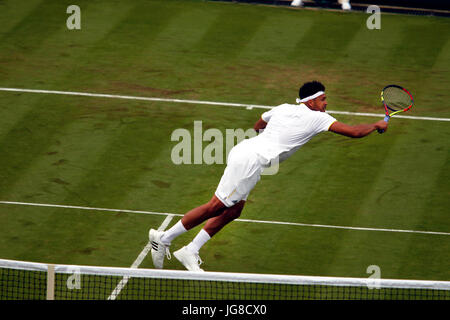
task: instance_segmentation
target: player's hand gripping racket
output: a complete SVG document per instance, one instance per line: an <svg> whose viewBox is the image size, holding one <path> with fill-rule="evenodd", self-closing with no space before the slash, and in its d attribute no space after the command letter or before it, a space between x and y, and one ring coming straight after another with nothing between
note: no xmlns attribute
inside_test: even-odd
<svg viewBox="0 0 450 320"><path fill-rule="evenodd" d="M403 112L408 111L412 107L414 102L413 97L409 91L402 87L397 85L387 85L381 92L381 100L384 106L385 110L385 116L384 121L388 122L393 115ZM378 130L379 133L383 133L385 130Z"/></svg>

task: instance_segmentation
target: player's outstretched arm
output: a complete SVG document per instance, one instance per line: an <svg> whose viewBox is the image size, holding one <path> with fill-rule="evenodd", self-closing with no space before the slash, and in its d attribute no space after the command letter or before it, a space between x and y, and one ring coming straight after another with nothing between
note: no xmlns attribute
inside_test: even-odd
<svg viewBox="0 0 450 320"><path fill-rule="evenodd" d="M376 130L384 130L384 133L387 129L388 123L383 120L378 121L378 122L371 124L348 125L344 123L340 122L335 122L330 126L329 131L349 137L356 138L360 138L364 137L368 135L372 132Z"/></svg>

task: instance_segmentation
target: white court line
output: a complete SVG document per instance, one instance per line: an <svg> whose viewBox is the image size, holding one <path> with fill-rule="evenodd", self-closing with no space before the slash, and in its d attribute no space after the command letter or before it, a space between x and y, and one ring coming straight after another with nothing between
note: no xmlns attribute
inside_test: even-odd
<svg viewBox="0 0 450 320"><path fill-rule="evenodd" d="M150 251L151 249L151 245L150 240L133 263L130 268L134 269L138 268L147 255ZM108 300L115 300L116 298L120 293L122 289L126 286L128 281L131 278L128 276L124 276L108 298ZM158 231L162 231L165 230L173 218L174 214L169 214L158 229Z"/></svg>
<svg viewBox="0 0 450 320"><path fill-rule="evenodd" d="M251 223L273 224L278 225L284 225L306 227L322 228L341 229L347 230L370 231L390 232L399 233L429 234L432 235L442 235L449 236L450 233L446 232L411 230L380 228L357 227L316 224L311 224L290 222L244 219L236 219L235 221ZM4 201L0 201L0 204L45 207L72 209L96 211L116 212L132 213L154 215L160 215L183 216L183 214L168 213L147 211L141 211L121 209L115 209L101 208L65 205L50 204Z"/></svg>
<svg viewBox="0 0 450 320"><path fill-rule="evenodd" d="M194 100L174 99L150 97L146 97L123 95L93 93L49 90L28 89L20 88L4 88L0 87L0 91L15 92L48 94L67 95L92 97L105 98L121 99L164 102L179 103L210 105L234 107L243 107L250 110L254 108L267 109L273 108L273 106L246 104L236 103L218 102L210 101ZM357 112L339 111L327 110L327 113L357 116L378 117L384 117L384 114L365 113ZM426 117L397 115L394 117L398 118L416 120L443 121L450 122L450 118Z"/></svg>

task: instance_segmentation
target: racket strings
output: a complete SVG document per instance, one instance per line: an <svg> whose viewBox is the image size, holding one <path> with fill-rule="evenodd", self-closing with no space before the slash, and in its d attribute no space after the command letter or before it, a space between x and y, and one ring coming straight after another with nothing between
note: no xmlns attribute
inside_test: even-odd
<svg viewBox="0 0 450 320"><path fill-rule="evenodd" d="M384 90L383 95L385 103L388 107L390 109L395 111L400 110L407 108L412 104L412 100L408 93L407 93L403 90L399 88L393 87L389 87Z"/></svg>

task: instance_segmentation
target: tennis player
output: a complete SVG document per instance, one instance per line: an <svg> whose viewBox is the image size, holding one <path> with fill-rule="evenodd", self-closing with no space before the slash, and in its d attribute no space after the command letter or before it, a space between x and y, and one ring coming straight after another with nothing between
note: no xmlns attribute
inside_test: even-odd
<svg viewBox="0 0 450 320"><path fill-rule="evenodd" d="M283 104L263 113L260 119L255 124L254 129L261 133L256 136L242 141L234 147L229 153L226 167L214 195L209 202L189 211L176 224L166 231L150 230L149 236L152 247L151 254L155 268L163 268L164 259L171 257L169 250L172 241L178 236L206 221L205 225L189 244L174 252L175 257L190 271L203 271L200 267L202 261L199 255L200 248L227 224L240 216L249 193L260 179L261 172L275 161L282 162L316 135L324 131L328 131L354 138L364 137L378 129L387 131L387 123L383 120L370 124L348 125L338 121L325 112L327 104L324 86L320 82L315 81L304 84L300 89L297 104Z"/></svg>

